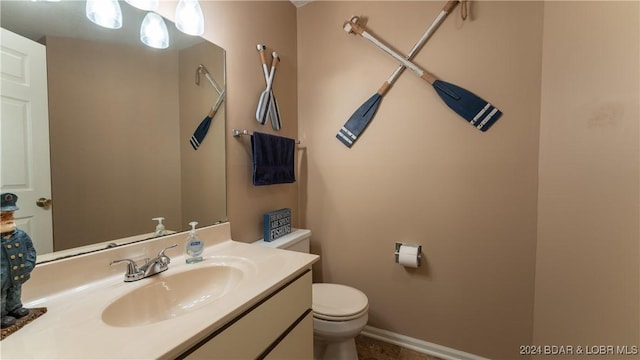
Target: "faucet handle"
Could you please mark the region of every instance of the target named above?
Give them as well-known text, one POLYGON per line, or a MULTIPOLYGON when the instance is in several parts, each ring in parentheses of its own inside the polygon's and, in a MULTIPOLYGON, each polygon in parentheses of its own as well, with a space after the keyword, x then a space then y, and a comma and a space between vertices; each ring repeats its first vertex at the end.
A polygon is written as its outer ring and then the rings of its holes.
POLYGON ((177 244, 173 244, 173 245, 167 247, 160 251, 158 257, 168 257, 165 255, 165 251, 169 249, 177 247, 177 244))
POLYGON ((159 256, 158 254, 159 258, 161 256, 167 256, 164 253, 166 250, 177 247, 177 244, 173 244, 173 245, 167 247, 160 251, 159 256))
POLYGON ((173 245, 167 247, 160 251, 158 257, 161 261, 163 264, 167 265, 170 263, 170 259, 166 254, 165 256, 165 251, 172 248, 177 247, 177 244, 173 244, 173 245))
POLYGON ((124 282, 129 282, 141 279, 144 275, 144 274, 133 260, 129 259, 122 259, 118 260, 115 260, 110 263, 111 266, 117 263, 126 262, 128 263, 126 272, 124 276, 125 278, 124 282))

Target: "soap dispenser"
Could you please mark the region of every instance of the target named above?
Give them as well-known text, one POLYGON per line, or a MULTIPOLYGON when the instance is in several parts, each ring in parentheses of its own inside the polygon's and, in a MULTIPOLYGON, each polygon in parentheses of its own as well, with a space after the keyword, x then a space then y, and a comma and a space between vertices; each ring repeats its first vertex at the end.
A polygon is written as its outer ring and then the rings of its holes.
POLYGON ((186 256, 185 261, 189 264, 196 263, 202 261, 201 255, 204 249, 204 245, 202 241, 197 237, 195 227, 199 222, 190 222, 189 224, 192 228, 188 236, 185 247, 185 252, 186 256))
POLYGON ((151 219, 159 222, 158 223, 155 229, 154 236, 155 237, 161 236, 165 234, 165 228, 162 222, 164 219, 164 217, 157 217, 151 219))

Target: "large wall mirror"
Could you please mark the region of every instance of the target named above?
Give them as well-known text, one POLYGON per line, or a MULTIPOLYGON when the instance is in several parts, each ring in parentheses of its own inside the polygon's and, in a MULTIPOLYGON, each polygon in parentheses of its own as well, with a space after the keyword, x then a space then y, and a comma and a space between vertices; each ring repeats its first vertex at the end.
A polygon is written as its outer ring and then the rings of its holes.
MULTIPOLYGON (((161 217, 168 232, 186 231, 190 221, 197 221, 200 227, 226 221, 225 126, 225 102, 220 106, 200 147, 195 151, 189 141, 196 128, 212 109, 219 95, 203 76, 196 85, 197 68, 202 64, 221 87, 225 88, 225 51, 204 39, 180 33, 171 21, 165 19, 170 35, 170 47, 161 50, 148 47, 139 41, 140 26, 146 13, 122 1, 123 27, 115 30, 98 27, 85 17, 85 1, 2 1, 0 25, 5 29, 46 46, 46 53, 51 191, 53 236, 52 252, 37 250, 40 262, 153 237, 157 222, 151 219, 161 217)), ((3 148, 3 158, 12 156, 11 149, 3 148)))

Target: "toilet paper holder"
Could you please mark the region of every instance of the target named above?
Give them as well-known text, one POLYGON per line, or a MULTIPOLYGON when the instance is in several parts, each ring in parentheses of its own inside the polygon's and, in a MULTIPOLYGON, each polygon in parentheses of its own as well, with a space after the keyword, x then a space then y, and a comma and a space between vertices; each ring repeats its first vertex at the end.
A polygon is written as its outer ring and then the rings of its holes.
POLYGON ((417 264, 419 268, 421 266, 422 254, 422 246, 418 244, 410 244, 406 243, 396 242, 395 245, 395 263, 399 263, 400 248, 403 246, 412 247, 416 247, 417 249, 417 264))

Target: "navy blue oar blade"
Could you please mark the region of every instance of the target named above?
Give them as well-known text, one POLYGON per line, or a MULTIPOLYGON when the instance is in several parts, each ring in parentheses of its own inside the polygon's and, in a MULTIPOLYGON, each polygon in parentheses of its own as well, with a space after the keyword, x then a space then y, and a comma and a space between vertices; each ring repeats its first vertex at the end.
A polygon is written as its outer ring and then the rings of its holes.
POLYGON ((346 146, 350 148, 371 121, 375 114, 383 97, 383 96, 377 93, 372 96, 355 111, 345 124, 339 131, 335 137, 342 142, 346 146))
POLYGON ((441 80, 436 80, 433 84, 434 89, 446 104, 453 110, 478 129, 484 132, 488 130, 501 116, 502 112, 486 101, 469 91, 450 83, 445 82, 441 80))
POLYGON ((212 116, 206 116, 203 120, 199 125, 190 139, 190 142, 194 150, 198 150, 199 147, 206 135, 210 126, 212 120, 212 116))

